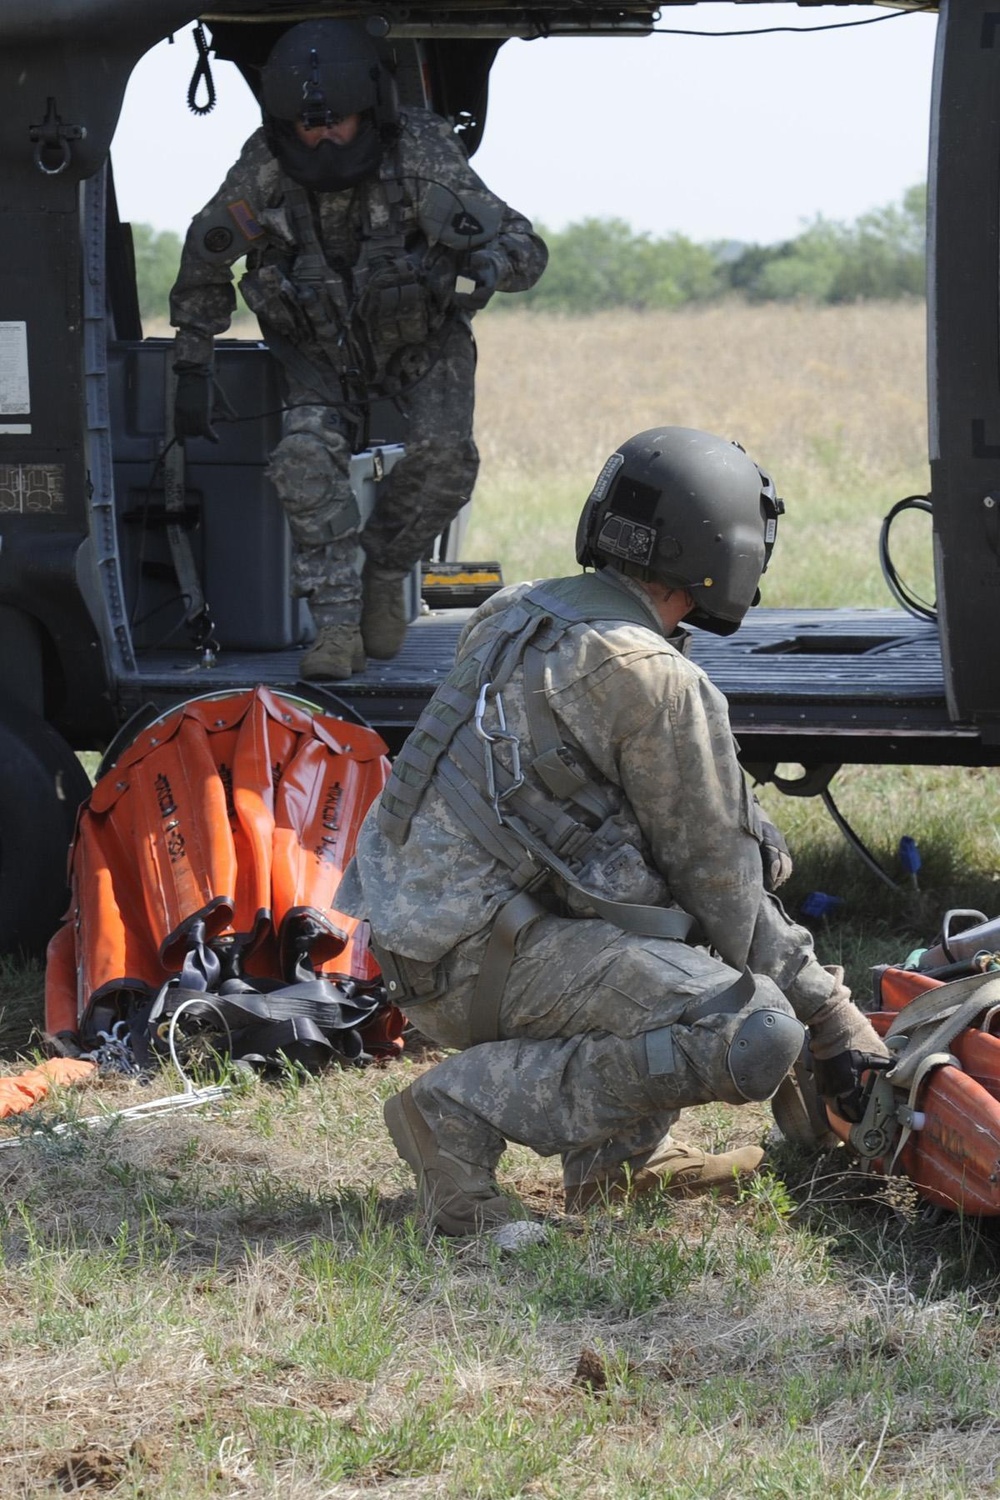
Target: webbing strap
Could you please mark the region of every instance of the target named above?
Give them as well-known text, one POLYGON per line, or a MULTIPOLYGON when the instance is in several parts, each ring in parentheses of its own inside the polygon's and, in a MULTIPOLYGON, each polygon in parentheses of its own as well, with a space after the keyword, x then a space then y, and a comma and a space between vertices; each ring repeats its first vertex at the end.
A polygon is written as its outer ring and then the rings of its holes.
POLYGON ((1000 1002, 1000 974, 975 974, 923 994, 909 1003, 893 1022, 886 1035, 887 1043, 903 1035, 910 1040, 887 1077, 895 1087, 907 1087, 926 1057, 946 1050, 950 1042, 984 1010, 1000 1002))
POLYGON ((445 759, 440 762, 438 787, 443 798, 465 827, 487 852, 509 868, 516 883, 522 886, 538 874, 538 868, 519 840, 511 835, 505 826, 498 823, 491 807, 474 789, 460 770, 452 761, 445 759))
POLYGON ((875 1077, 863 1119, 850 1130, 850 1141, 866 1162, 888 1154, 891 1132, 898 1129, 888 1170, 891 1175, 897 1168, 904 1148, 914 1127, 913 1120, 921 1088, 929 1075, 940 1066, 957 1066, 956 1060, 947 1049, 951 1041, 1000 1000, 1000 975, 977 973, 925 993, 909 1003, 895 1018, 884 1038, 891 1047, 893 1041, 905 1043, 893 1068, 875 1077), (904 1090, 908 1093, 905 1104, 899 1096, 904 1090))
POLYGON ((474 715, 480 681, 488 680, 494 663, 502 656, 502 662, 516 660, 522 645, 545 621, 545 617, 515 605, 506 612, 503 632, 458 662, 448 680, 438 688, 400 752, 380 797, 377 814, 378 827, 400 847, 406 842, 413 817, 456 734, 474 715))
POLYGON ((507 817, 507 825, 517 836, 527 850, 559 877, 567 889, 590 906, 597 916, 631 934, 684 942, 688 941, 696 925, 693 917, 679 909, 616 901, 601 897, 579 884, 573 871, 529 831, 519 818, 507 817))
POLYGON ((500 1017, 503 994, 515 952, 517 938, 524 927, 544 913, 545 909, 530 893, 522 891, 505 904, 497 914, 480 967, 471 1004, 470 1033, 471 1045, 498 1040, 500 1031, 500 1017))
POLYGON ((745 968, 736 980, 705 996, 694 1006, 685 1008, 684 1017, 685 1024, 711 1015, 728 1014, 737 1014, 756 994, 756 983, 750 970, 745 968))
MULTIPOLYGON (((164 504, 167 541, 185 611, 185 623, 192 624, 205 614, 207 605, 188 530, 184 524, 186 499, 186 465, 185 448, 182 441, 173 440, 167 443, 162 460, 164 483, 164 504)), ((174 440, 176 378, 171 371, 166 383, 166 433, 174 440)))
MULTIPOLYGON (((529 817, 536 828, 540 829, 546 847, 564 858, 573 858, 579 854, 592 837, 593 830, 525 782, 509 797, 504 797, 502 805, 529 817)), ((481 792, 484 773, 483 743, 468 726, 463 726, 452 743, 451 752, 454 762, 470 783, 469 795, 478 794, 483 805, 491 814, 494 828, 498 826, 497 813, 481 792)), ((514 785, 502 766, 494 762, 494 775, 499 793, 505 790, 503 783, 514 785)))
MULTIPOLYGON (((694 918, 679 909, 616 901, 598 895, 579 883, 574 871, 546 840, 536 835, 511 808, 519 802, 525 789, 520 787, 505 804, 503 824, 498 823, 494 810, 479 792, 470 775, 479 768, 469 760, 464 766, 444 757, 438 764, 439 790, 450 807, 492 856, 513 868, 517 847, 527 879, 536 874, 539 866, 558 876, 566 888, 603 919, 633 934, 686 942, 695 928, 694 918), (524 851, 538 863, 523 866, 524 851)), ((569 845, 578 856, 591 832, 557 808, 558 819, 540 799, 527 799, 530 816, 537 810, 530 803, 536 800, 551 819, 550 833, 570 843, 570 834, 581 834, 569 845)), ((472 733, 465 725, 452 743, 453 752, 468 751, 468 738, 472 733)), ((499 790, 503 781, 513 784, 509 774, 498 763, 495 768, 499 790)))
POLYGON ((179 985, 167 985, 161 991, 150 1013, 149 1023, 152 1027, 162 1017, 168 1017, 182 1004, 204 1000, 234 1023, 308 1018, 320 1025, 322 1029, 334 1031, 359 1026, 372 1015, 379 1003, 376 995, 357 995, 350 999, 329 982, 318 979, 310 982, 285 985, 267 992, 239 982, 228 982, 219 990, 187 989, 179 985))
MULTIPOLYGON (((261 319, 261 330, 270 351, 292 377, 323 401, 339 410, 345 405, 345 394, 339 378, 332 370, 328 373, 305 355, 286 337, 277 331, 271 323, 261 319)), ((342 411, 341 416, 347 419, 342 411)))
POLYGON ((897 1105, 897 1118, 901 1119, 902 1127, 886 1174, 890 1176, 895 1175, 904 1148, 914 1129, 914 1121, 919 1093, 926 1076, 940 1066, 957 1066, 957 1059, 947 1052, 936 1052, 924 1055, 913 1074, 905 1110, 900 1110, 897 1105))

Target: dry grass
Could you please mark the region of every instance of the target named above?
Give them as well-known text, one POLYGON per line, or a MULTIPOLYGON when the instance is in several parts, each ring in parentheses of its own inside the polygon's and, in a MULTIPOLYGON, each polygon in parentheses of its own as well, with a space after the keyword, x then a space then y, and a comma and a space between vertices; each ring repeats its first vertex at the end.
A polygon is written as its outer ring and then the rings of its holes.
MULTIPOLYGON (((253 1088, 202 1114, 58 1135, 49 1126, 146 1097, 140 1084, 107 1081, 0 1131, 0 1208, 2 1264, 0 1498, 82 1493, 177 1500, 368 1500, 509 1500, 522 1496, 604 1500, 931 1499, 996 1496, 1000 1482, 998 1251, 989 1226, 923 1223, 905 1192, 890 1197, 857 1176, 844 1154, 805 1158, 772 1143, 766 1176, 736 1204, 656 1202, 570 1220, 561 1216, 558 1165, 517 1149, 504 1158, 504 1184, 553 1226, 549 1244, 506 1258, 489 1244, 430 1241, 414 1226, 412 1181, 389 1147, 379 1113, 383 1098, 433 1059, 416 1049, 392 1067, 253 1088)), ((922 316, 914 307, 838 309, 723 309, 584 321, 514 315, 482 318, 479 437, 485 460, 473 540, 481 556, 499 550, 511 577, 566 567, 578 505, 605 455, 628 433, 663 422, 703 425, 737 437, 775 470, 792 507, 771 585, 785 602, 844 602, 878 586, 868 563, 879 516, 895 496, 923 487, 922 316)), ((844 894, 846 906, 820 933, 824 960, 842 960, 859 986, 871 961, 899 958, 933 926, 943 906, 992 901, 997 850, 992 773, 854 770, 844 778, 843 807, 884 858, 902 831, 921 838, 922 891, 891 898, 859 868, 817 806, 799 801, 771 811, 793 828, 798 863, 788 901, 817 886, 844 894)), ((711 1149, 768 1137, 768 1111, 717 1106, 689 1113, 681 1134, 711 1149)), ((0 1032, 9 1058, 41 1011, 41 974, 13 967, 0 973, 0 1032)))
MULTIPOLYGON (((0 1420, 0 1494, 7 1497, 90 1490, 135 1497, 426 1497, 665 1497, 983 1495, 995 1493, 999 1426, 993 1404, 999 1350, 987 1300, 995 1291, 991 1247, 956 1231, 931 1233, 876 1204, 838 1164, 772 1159, 796 1195, 771 1176, 735 1205, 688 1201, 564 1220, 557 1209, 555 1166, 514 1151, 504 1180, 553 1224, 550 1244, 510 1259, 484 1243, 428 1242, 412 1225, 412 1182, 387 1154, 378 1105, 423 1059, 378 1072, 333 1072, 319 1084, 250 1090, 209 1114, 58 1137, 44 1132, 1 1154, 4 1279, 0 1353, 6 1396, 0 1420)), ((763 1135, 765 1113, 716 1107, 691 1118, 687 1134, 711 1146, 763 1135)), ((135 1099, 135 1085, 105 1085, 54 1109, 89 1111, 135 1099)))
MULTIPOLYGON (((612 314, 577 319, 515 311, 478 318, 479 364, 476 429, 483 463, 468 545, 478 557, 499 555, 511 579, 567 570, 572 566, 572 540, 580 507, 604 459, 624 438, 647 427, 669 424, 704 428, 738 440, 773 474, 789 508, 769 578, 765 602, 773 604, 892 603, 877 571, 878 524, 893 500, 927 488, 923 308, 909 304, 822 308, 731 305, 668 312, 612 314)), ((929 532, 925 527, 899 557, 905 573, 921 564, 928 574, 929 532)))

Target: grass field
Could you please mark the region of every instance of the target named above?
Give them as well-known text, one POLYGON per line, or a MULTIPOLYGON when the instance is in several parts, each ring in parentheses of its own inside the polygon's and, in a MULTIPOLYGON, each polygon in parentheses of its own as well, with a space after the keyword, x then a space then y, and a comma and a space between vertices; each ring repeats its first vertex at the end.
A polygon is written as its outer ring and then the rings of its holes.
MULTIPOLYGON (((505 1158, 503 1183, 553 1225, 548 1243, 511 1257, 484 1243, 431 1242, 414 1227, 412 1184, 382 1132, 381 1101, 433 1058, 415 1045, 397 1065, 248 1088, 201 1113, 89 1130, 75 1120, 177 1087, 106 1082, 0 1129, 2 1204, 0 1498, 79 1492, 176 1500, 245 1496, 260 1500, 564 1497, 609 1500, 870 1500, 995 1496, 1000 1490, 1000 1262, 992 1227, 923 1217, 903 1184, 889 1189, 857 1176, 844 1152, 809 1157, 772 1141, 765 1175, 735 1204, 699 1201, 562 1217, 556 1165, 518 1149, 505 1158)), ((838 309, 731 309, 588 321, 497 314, 480 320, 479 438, 484 464, 470 546, 479 557, 500 556, 510 579, 569 568, 576 512, 606 454, 632 431, 666 422, 705 426, 738 438, 774 472, 789 507, 765 602, 888 604, 874 555, 880 517, 896 497, 926 488, 921 312, 911 307, 838 309)), ((761 793, 797 854, 787 905, 820 888, 844 901, 816 934, 823 961, 842 962, 862 990, 869 963, 903 958, 953 905, 999 911, 995 772, 855 769, 836 780, 841 807, 888 866, 902 833, 918 838, 923 858, 919 889, 889 892, 850 853, 818 804, 761 793)), ((40 972, 9 965, 0 976, 7 1072, 40 1013, 40 972)), ((766 1109, 692 1111, 681 1134, 710 1148, 770 1138, 766 1109)), ((914 527, 902 571, 919 584, 930 544, 914 527)))
MULTIPOLYGON (((877 546, 880 521, 895 500, 928 489, 923 310, 920 306, 861 304, 845 308, 711 306, 675 312, 610 314, 578 319, 502 312, 479 319, 478 439, 483 463, 469 545, 477 557, 498 552, 510 578, 535 577, 570 569, 577 514, 606 456, 625 438, 649 426, 698 426, 738 441, 773 475, 789 509, 765 584, 766 605, 891 605, 878 565, 877 546)), ((909 530, 901 523, 897 559, 906 577, 932 597, 929 521, 919 516, 909 530)))

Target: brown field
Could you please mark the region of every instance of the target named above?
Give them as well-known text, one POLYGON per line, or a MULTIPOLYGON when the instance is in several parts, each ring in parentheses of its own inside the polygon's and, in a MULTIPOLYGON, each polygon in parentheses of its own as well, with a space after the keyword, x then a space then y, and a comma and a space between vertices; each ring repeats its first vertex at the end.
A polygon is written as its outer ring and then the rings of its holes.
MULTIPOLYGON (((477 557, 498 554, 511 580, 570 568, 576 514, 607 453, 635 431, 664 424, 703 427, 739 441, 774 477, 789 509, 765 592, 765 604, 891 604, 876 563, 879 522, 894 499, 927 489, 924 310, 914 303, 831 308, 727 305, 669 312, 609 313, 579 319, 518 311, 490 313, 476 322, 479 351, 477 434, 482 464, 468 546, 477 557)), ((898 527, 903 575, 929 588, 929 528, 917 518, 898 527)))

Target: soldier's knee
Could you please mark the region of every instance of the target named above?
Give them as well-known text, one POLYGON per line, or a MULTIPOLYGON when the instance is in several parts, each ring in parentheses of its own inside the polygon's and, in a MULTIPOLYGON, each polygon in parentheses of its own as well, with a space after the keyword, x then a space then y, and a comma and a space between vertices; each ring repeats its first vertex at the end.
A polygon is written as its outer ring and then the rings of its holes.
POLYGON ((312 433, 293 433, 284 437, 271 453, 268 474, 284 506, 294 535, 299 544, 313 546, 336 540, 343 535, 359 528, 360 520, 356 499, 350 485, 348 467, 340 463, 324 442, 312 433))
POLYGON ((741 1098, 747 1101, 762 1101, 771 1098, 801 1052, 806 1030, 795 1016, 789 1003, 773 983, 758 975, 754 999, 738 1018, 727 1049, 726 1066, 731 1080, 741 1098))
POLYGON ((428 440, 423 444, 414 445, 413 459, 443 483, 448 484, 453 488, 470 488, 477 474, 480 462, 478 448, 471 437, 457 437, 451 436, 428 440))

